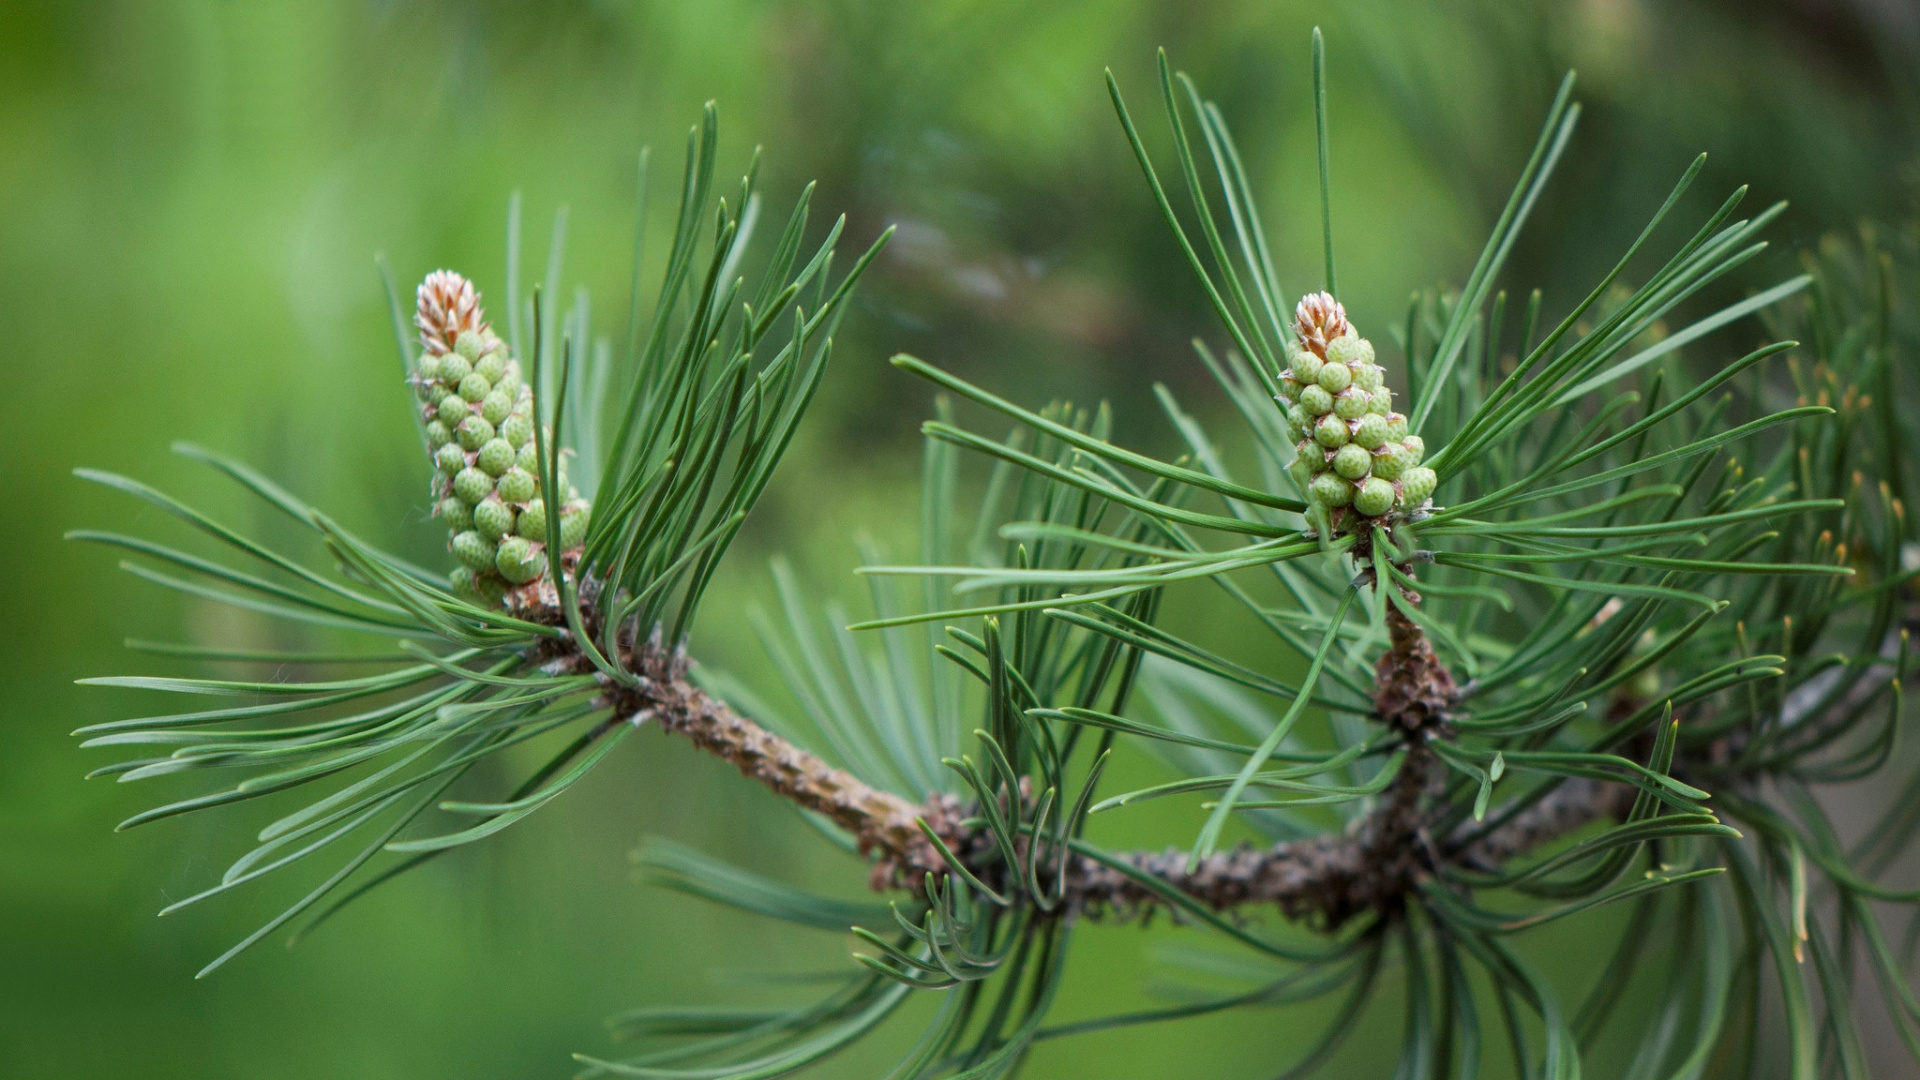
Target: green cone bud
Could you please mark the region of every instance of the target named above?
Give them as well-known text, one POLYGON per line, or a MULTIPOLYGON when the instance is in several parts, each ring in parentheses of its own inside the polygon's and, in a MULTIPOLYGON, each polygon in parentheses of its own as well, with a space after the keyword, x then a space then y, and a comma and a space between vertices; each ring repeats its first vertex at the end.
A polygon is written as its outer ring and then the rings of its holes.
MULTIPOLYGON (((447 579, 458 593, 495 607, 507 599, 512 586, 538 581, 547 574, 549 563, 544 553, 549 516, 541 495, 532 394, 506 344, 486 330, 485 316, 471 282, 451 271, 437 271, 419 287, 416 320, 424 347, 407 379, 422 403, 420 415, 435 471, 435 513, 448 524, 450 548, 459 566, 447 579)), ((556 531, 574 549, 584 540, 591 518, 591 505, 570 488, 563 470, 550 497, 563 508, 556 531)), ((564 471, 568 453, 562 449, 559 464, 564 471)), ((525 594, 520 602, 533 603, 537 594, 525 594)), ((1302 385, 1295 379, 1291 393, 1297 394, 1302 385)))
POLYGON ((1346 479, 1357 482, 1369 474, 1372 462, 1372 455, 1358 444, 1349 443, 1340 448, 1335 454, 1332 461, 1333 470, 1346 479))
MULTIPOLYGON (((1357 534, 1371 527, 1369 519, 1382 519, 1400 507, 1416 509, 1427 501, 1438 480, 1433 471, 1420 465, 1425 443, 1409 434, 1407 417, 1393 410, 1394 396, 1377 361, 1374 346, 1351 326, 1344 308, 1328 294, 1320 293, 1303 298, 1296 309, 1289 355, 1293 377, 1304 382, 1299 394, 1300 409, 1316 417, 1311 426, 1312 443, 1299 443, 1299 457, 1288 469, 1296 479, 1306 478, 1310 504, 1306 516, 1311 527, 1327 539, 1335 532, 1357 534), (1298 353, 1318 348, 1319 363, 1298 353), (1336 512, 1351 505, 1351 515, 1336 512)), ((1289 410, 1290 427, 1301 426, 1289 410)))
POLYGON ((1347 422, 1330 414, 1321 417, 1315 426, 1313 434, 1315 442, 1328 449, 1336 449, 1349 441, 1350 433, 1347 422))
POLYGON ((1417 508, 1424 504, 1433 493, 1437 485, 1437 475, 1432 469, 1422 466, 1409 469, 1399 481, 1404 505, 1410 509, 1417 508))
POLYGON ((457 394, 448 393, 438 399, 436 414, 438 419, 451 427, 455 427, 471 413, 471 409, 467 402, 457 394))
POLYGON ((1393 505, 1396 493, 1393 484, 1378 477, 1370 477, 1360 484, 1355 493, 1352 504, 1355 510, 1366 516, 1379 516, 1387 512, 1393 505))
POLYGON ((480 447, 474 463, 476 467, 489 474, 496 477, 504 473, 515 464, 515 452, 512 446, 503 438, 496 436, 480 447))
POLYGON ((477 360, 474 365, 474 372, 483 376, 492 384, 497 385, 506 371, 508 364, 505 351, 497 349, 477 360))
POLYGON ((1284 403, 1291 403, 1297 401, 1301 387, 1300 382, 1289 372, 1282 375, 1278 382, 1279 389, 1278 394, 1279 400, 1284 403))
POLYGON ((1361 339, 1350 332, 1333 339, 1326 344, 1325 353, 1328 361, 1350 367, 1362 361, 1360 349, 1361 339))
POLYGON ((1373 363, 1373 343, 1353 332, 1345 332, 1327 344, 1327 359, 1332 359, 1358 367, 1367 363, 1373 363))
POLYGON ((543 542, 546 538, 547 524, 546 514, 543 499, 536 498, 529 501, 519 513, 515 528, 516 535, 543 542))
POLYGON ((513 508, 496 499, 486 499, 472 509, 473 528, 489 540, 498 541, 514 531, 516 515, 513 508))
POLYGON ((1418 461, 1402 443, 1388 442, 1377 453, 1374 461, 1373 474, 1391 481, 1401 478, 1407 471, 1417 465, 1418 461))
POLYGON ((437 504, 436 513, 445 520, 450 531, 456 533, 465 531, 473 527, 472 511, 466 503, 457 497, 446 497, 437 504))
POLYGON ((533 498, 537 491, 537 484, 532 474, 516 466, 508 470, 500 477, 496 486, 498 493, 503 500, 513 503, 524 503, 533 498))
POLYGON ((475 371, 462 379, 458 386, 458 392, 460 396, 471 404, 476 404, 483 400, 492 390, 491 382, 475 371))
POLYGON ((498 547, 494 563, 501 576, 513 584, 524 584, 538 578, 546 565, 545 559, 535 551, 534 544, 523 537, 512 537, 502 542, 498 547))
POLYGON ((455 428, 455 433, 459 446, 470 451, 477 450, 494 437, 494 428, 480 415, 470 415, 455 428))
POLYGON ((1291 361, 1291 373, 1303 386, 1316 383, 1323 361, 1309 350, 1302 349, 1293 354, 1291 361))
POLYGON ((494 488, 494 479, 478 469, 467 467, 459 471, 453 478, 453 490, 455 495, 470 506, 478 505, 494 488))
POLYGON ((510 417, 512 410, 512 400, 503 392, 496 388, 482 399, 480 406, 480 413, 489 423, 500 425, 510 417))
POLYGON ((1357 424, 1353 426, 1352 435, 1353 442, 1370 451, 1378 449, 1387 442, 1387 424, 1383 417, 1376 414, 1370 414, 1361 418, 1357 424))
POLYGON ((517 413, 509 416, 500 424, 499 432, 517 449, 531 443, 533 435, 533 426, 529 417, 517 413))
POLYGON ((1295 435, 1295 441, 1304 436, 1304 432, 1310 429, 1316 418, 1304 405, 1296 404, 1287 408, 1287 420, 1303 434, 1295 435))
POLYGON ((1322 365, 1316 377, 1316 383, 1331 394, 1338 394, 1349 386, 1352 380, 1352 370, 1342 363, 1328 363, 1322 365))
POLYGON ((437 469, 449 476, 456 474, 467 465, 466 455, 460 445, 450 442, 439 447, 434 456, 434 463, 437 469))
POLYGON ((590 522, 590 505, 583 500, 574 499, 567 504, 562 514, 560 533, 560 544, 563 551, 575 548, 582 544, 586 536, 590 522))
POLYGON ((444 354, 440 357, 438 378, 446 384, 457 384, 472 372, 471 359, 457 352, 444 354))
POLYGON ((1316 502, 1326 507, 1339 507, 1348 505, 1354 496, 1354 487, 1350 482, 1330 472, 1323 472, 1314 478, 1309 487, 1309 493, 1316 502))
POLYGON ((484 537, 477 531, 470 530, 457 533, 452 539, 450 547, 455 557, 461 564, 474 570, 483 570, 492 568, 495 555, 495 544, 484 537))

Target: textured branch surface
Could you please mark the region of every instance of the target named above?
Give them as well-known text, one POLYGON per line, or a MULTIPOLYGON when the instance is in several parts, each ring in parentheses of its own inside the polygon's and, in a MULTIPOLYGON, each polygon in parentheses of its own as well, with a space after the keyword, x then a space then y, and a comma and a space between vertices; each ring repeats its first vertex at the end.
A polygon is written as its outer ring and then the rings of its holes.
MULTIPOLYGON (((1369 911, 1389 911, 1441 862, 1488 870, 1600 820, 1622 818, 1634 801, 1631 786, 1571 778, 1482 837, 1471 821, 1438 841, 1429 834, 1433 801, 1447 773, 1426 741, 1443 730, 1457 688, 1417 625, 1389 606, 1390 648, 1377 664, 1376 718, 1404 735, 1405 758, 1377 807, 1340 834, 1215 853, 1188 870, 1185 850, 1123 853, 1116 859, 1217 911, 1272 904, 1290 918, 1330 929, 1369 911)), ((965 824, 966 808, 951 795, 936 792, 919 803, 874 787, 735 712, 729 705, 689 681, 685 654, 651 641, 622 641, 621 660, 640 677, 633 686, 606 679, 605 701, 628 723, 653 722, 727 761, 775 793, 828 818, 855 837, 861 851, 875 859, 871 886, 919 891, 927 874, 945 872, 949 866, 918 825, 922 819, 969 871, 987 882, 1002 878, 994 844, 965 824)), ((1088 856, 1076 855, 1061 863, 1066 880, 1057 884, 1067 911, 1126 919, 1146 916, 1164 906, 1162 898, 1135 878, 1088 856)), ((595 667, 575 646, 562 639, 542 657, 548 670, 590 673, 595 667)), ((1789 726, 1812 721, 1813 697, 1790 699, 1780 722, 1789 726)), ((554 610, 536 601, 521 613, 559 623, 554 610)), ((1891 665, 1881 665, 1865 680, 1877 686, 1891 676, 1891 665)), ((1851 697, 1831 708, 1849 708, 1851 697)))
MULTIPOLYGON (((1130 865, 1164 881, 1218 911, 1251 904, 1274 904, 1289 917, 1332 929, 1365 912, 1388 910, 1430 869, 1436 852, 1427 832, 1428 804, 1443 785, 1445 771, 1426 741, 1443 730, 1458 689, 1420 628, 1391 604, 1386 612, 1390 646, 1376 664, 1375 714, 1382 723, 1402 734, 1406 754, 1381 803, 1340 835, 1280 843, 1264 850, 1245 848, 1209 856, 1189 871, 1186 852, 1138 853, 1125 857, 1130 865)), ((1083 860, 1077 881, 1068 886, 1083 908, 1130 914, 1150 905, 1154 897, 1136 880, 1091 860, 1083 860)), ((1410 605, 1420 602, 1417 594, 1403 593, 1410 605)))
POLYGON ((1526 810, 1477 839, 1469 839, 1479 823, 1464 822, 1446 848, 1451 860, 1476 869, 1492 871, 1511 859, 1600 820, 1624 818, 1635 800, 1635 790, 1629 786, 1579 778, 1567 779, 1526 810))
MULTIPOLYGON (((1422 630, 1395 605, 1387 605, 1386 621, 1390 645, 1376 663, 1375 714, 1382 722, 1420 740, 1440 730, 1459 692, 1449 671, 1438 658, 1422 630)), ((1416 593, 1402 592, 1409 604, 1417 604, 1421 598, 1416 593)))
MULTIPOLYGON (((862 852, 877 859, 872 881, 874 888, 919 887, 926 873, 945 871, 947 865, 916 823, 922 818, 943 835, 959 834, 958 801, 934 798, 924 806, 874 787, 736 713, 730 706, 688 680, 685 652, 663 648, 657 639, 644 642, 622 641, 623 666, 639 676, 636 686, 606 680, 605 698, 620 719, 637 725, 651 720, 666 731, 685 735, 699 748, 732 763, 745 775, 804 808, 823 815, 855 837, 862 852)), ((592 674, 595 666, 573 644, 550 645, 549 669, 592 674)))
MULTIPOLYGON (((1215 853, 1188 870, 1185 850, 1125 853, 1120 860, 1217 911, 1271 904, 1293 919, 1332 929, 1365 912, 1389 910, 1444 856, 1427 834, 1429 805, 1446 773, 1425 740, 1440 730, 1457 689, 1416 624, 1389 606, 1390 647, 1377 664, 1376 709, 1379 719, 1405 736, 1406 756, 1378 807, 1338 835, 1215 853)), ((996 860, 994 846, 964 826, 964 807, 950 795, 936 792, 920 804, 874 787, 758 725, 688 680, 686 656, 653 640, 621 642, 624 666, 641 676, 633 686, 606 679, 605 697, 620 719, 637 724, 651 721, 725 760, 777 794, 828 818, 855 837, 861 851, 875 859, 872 887, 919 890, 927 874, 949 869, 919 826, 920 819, 982 880, 997 880, 1001 869, 974 860, 996 860)), ((1498 863, 1606 816, 1622 813, 1632 795, 1617 786, 1574 780, 1452 857, 1471 864, 1498 863)), ((1063 903, 1067 910, 1094 916, 1143 917, 1163 906, 1161 898, 1135 878, 1085 855, 1064 861, 1063 903)), ((594 666, 576 647, 561 641, 546 656, 548 669, 590 673, 594 666)))
MULTIPOLYGON (((1444 777, 1430 749, 1417 745, 1410 750, 1379 809, 1358 819, 1345 834, 1281 843, 1265 849, 1242 848, 1209 856, 1188 871, 1186 850, 1123 855, 1124 862, 1159 879, 1217 911, 1249 905, 1274 904, 1289 917, 1332 929, 1360 913, 1391 908, 1428 869, 1431 847, 1425 835, 1425 805, 1444 777)), ((1152 910, 1159 900, 1136 879, 1083 857, 1071 865, 1067 894, 1074 907, 1094 913, 1111 911, 1125 918, 1152 910)))
MULTIPOLYGON (((1129 853, 1119 859, 1217 911, 1270 903, 1291 917, 1331 929, 1364 912, 1390 909, 1441 857, 1427 833, 1429 805, 1446 773, 1425 740, 1441 731, 1457 688, 1415 623, 1389 607, 1390 647, 1377 666, 1376 710, 1381 721, 1404 734, 1406 754, 1380 805, 1340 835, 1216 853, 1188 869, 1185 851, 1129 853)), ((945 871, 948 865, 918 825, 921 818, 977 877, 991 881, 1001 876, 993 846, 963 824, 964 808, 952 796, 937 792, 921 804, 875 788, 743 717, 686 678, 686 656, 654 641, 622 641, 622 661, 640 677, 636 686, 607 681, 606 698, 621 719, 637 724, 650 720, 729 762, 776 793, 832 820, 855 837, 861 850, 877 860, 870 883, 876 888, 920 889, 926 874, 945 871)), ((1546 842, 1613 810, 1614 797, 1607 785, 1570 785, 1471 847, 1469 857, 1512 854, 1546 842)), ((1063 863, 1064 882, 1057 883, 1068 910, 1095 916, 1141 917, 1162 906, 1161 898, 1137 879, 1087 856, 1074 856, 1063 863)), ((548 659, 550 669, 591 672, 592 664, 572 645, 560 644, 548 659)))

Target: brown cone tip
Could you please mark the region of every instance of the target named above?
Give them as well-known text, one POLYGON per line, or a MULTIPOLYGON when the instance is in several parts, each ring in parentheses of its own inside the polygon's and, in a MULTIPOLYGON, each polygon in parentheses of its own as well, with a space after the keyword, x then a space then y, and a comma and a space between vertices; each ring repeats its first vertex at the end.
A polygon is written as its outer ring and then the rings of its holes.
POLYGON ((430 354, 439 355, 450 352, 459 334, 469 330, 484 335, 488 328, 478 294, 471 282, 459 273, 448 270, 436 270, 428 275, 416 291, 417 308, 414 320, 420 331, 422 345, 430 354))
POLYGON ((1335 339, 1353 332, 1343 307, 1331 294, 1323 291, 1304 296, 1296 307, 1295 331, 1303 346, 1324 359, 1326 346, 1335 339))

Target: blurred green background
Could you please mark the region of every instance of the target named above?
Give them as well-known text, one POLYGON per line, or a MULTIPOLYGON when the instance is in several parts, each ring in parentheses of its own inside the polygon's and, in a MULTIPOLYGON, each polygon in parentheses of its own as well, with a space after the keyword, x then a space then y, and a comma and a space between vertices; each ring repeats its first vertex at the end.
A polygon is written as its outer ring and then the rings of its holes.
MULTIPOLYGON (((1221 105, 1250 161, 1287 289, 1318 287, 1318 222, 1305 58, 1310 26, 1327 29, 1343 290, 1360 325, 1385 329, 1412 289, 1465 275, 1565 67, 1579 68, 1586 118, 1507 275, 1563 304, 1627 243, 1695 152, 1713 155, 1687 206, 1694 217, 1746 181, 1752 207, 1792 199, 1771 250, 1736 287, 1792 273, 1795 246, 1866 219, 1913 220, 1915 7, 1892 0, 1486 0, 1478 3, 1071 0, 576 2, 0 2, 0 503, 9 515, 0 678, 0 1076, 553 1078, 571 1073, 568 1051, 608 1052, 602 1017, 633 1003, 728 1000, 742 992, 714 967, 843 964, 846 942, 796 938, 632 880, 625 854, 647 833, 665 834, 796 880, 842 889, 859 876, 763 795, 681 743, 644 735, 549 811, 377 894, 291 953, 264 947, 202 983, 192 972, 288 900, 289 881, 156 922, 154 910, 208 883, 240 848, 233 820, 187 817, 121 836, 110 827, 157 794, 79 777, 107 759, 76 750, 68 731, 140 708, 136 694, 74 687, 74 678, 135 669, 118 644, 127 635, 231 642, 268 633, 243 618, 143 586, 59 535, 78 524, 175 534, 170 522, 70 477, 76 464, 128 472, 260 526, 257 513, 166 449, 178 437, 244 456, 361 532, 423 559, 441 558, 371 254, 386 251, 404 284, 443 264, 500 290, 508 193, 524 192, 530 273, 544 263, 553 213, 568 206, 565 283, 624 313, 636 152, 651 143, 658 177, 677 177, 686 126, 717 97, 729 161, 764 143, 770 211, 818 178, 816 230, 844 210, 853 248, 894 222, 901 232, 866 283, 810 423, 706 605, 695 640, 704 658, 764 684, 766 668, 742 612, 768 589, 767 556, 784 550, 819 594, 849 593, 856 529, 902 552, 913 534, 917 426, 930 395, 883 361, 910 350, 1026 401, 1112 399, 1127 439, 1163 447, 1149 387, 1163 380, 1203 415, 1220 410, 1185 342, 1218 333, 1129 159, 1099 76, 1110 64, 1161 148, 1152 51, 1163 44, 1221 105)), ((1260 1013, 1045 1045, 1028 1076, 1268 1076, 1299 1053, 1323 1010, 1260 1013)), ((1083 944, 1061 1018, 1139 1002, 1155 949, 1186 939, 1178 929, 1099 929, 1083 944)), ((1329 1073, 1378 1076, 1394 1050, 1390 1006, 1329 1073)), ((1611 924, 1603 915, 1531 946, 1567 956, 1604 947, 1611 924)), ((828 1064, 821 1075, 874 1076, 898 1037, 828 1064)))

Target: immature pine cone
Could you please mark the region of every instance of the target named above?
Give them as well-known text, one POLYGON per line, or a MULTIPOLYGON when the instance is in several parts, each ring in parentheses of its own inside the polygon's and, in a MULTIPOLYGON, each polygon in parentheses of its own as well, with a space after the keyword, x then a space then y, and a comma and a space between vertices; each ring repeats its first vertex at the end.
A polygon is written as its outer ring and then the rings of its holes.
POLYGON ((1289 344, 1289 369, 1280 375, 1280 396, 1298 454, 1291 473, 1312 501, 1327 511, 1329 525, 1364 527, 1366 520, 1425 507, 1438 481, 1433 470, 1419 465, 1425 448, 1420 437, 1408 434, 1406 417, 1392 410, 1392 398, 1370 342, 1355 333, 1341 305, 1326 292, 1306 295, 1296 307, 1295 341, 1289 344))
MULTIPOLYGON (((461 565, 450 574, 455 590, 496 605, 513 589, 538 583, 547 575, 546 514, 533 435, 532 392, 503 342, 491 333, 473 284, 456 272, 441 270, 430 273, 418 288, 415 320, 424 346, 411 380, 419 399, 436 470, 433 483, 436 514, 446 519, 450 532, 449 548, 461 565)), ((576 557, 590 516, 590 505, 568 483, 563 456, 557 481, 565 492, 560 531, 564 554, 576 557)))

